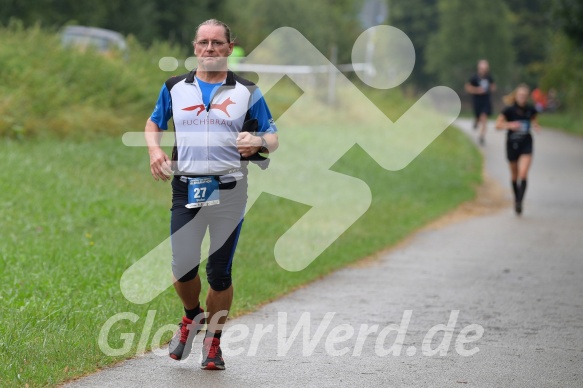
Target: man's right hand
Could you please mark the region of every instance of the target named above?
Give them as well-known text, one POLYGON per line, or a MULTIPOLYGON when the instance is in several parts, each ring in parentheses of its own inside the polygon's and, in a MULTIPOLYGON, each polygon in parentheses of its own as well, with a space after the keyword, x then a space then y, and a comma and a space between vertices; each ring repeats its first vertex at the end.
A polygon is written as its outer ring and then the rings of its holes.
POLYGON ((160 178, 162 181, 166 181, 170 179, 173 173, 171 167, 171 162, 167 155, 162 149, 158 147, 159 148, 153 148, 149 150, 150 162, 151 173, 154 178, 157 182, 160 178))

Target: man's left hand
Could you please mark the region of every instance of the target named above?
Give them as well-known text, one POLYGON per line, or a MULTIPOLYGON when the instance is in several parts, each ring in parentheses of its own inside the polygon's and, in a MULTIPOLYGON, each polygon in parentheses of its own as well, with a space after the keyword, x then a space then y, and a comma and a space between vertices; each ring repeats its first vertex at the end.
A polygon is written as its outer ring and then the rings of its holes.
POLYGON ((240 154, 244 157, 249 157, 257 153, 262 146, 262 142, 261 137, 253 135, 248 132, 243 132, 238 135, 237 140, 237 147, 240 154))

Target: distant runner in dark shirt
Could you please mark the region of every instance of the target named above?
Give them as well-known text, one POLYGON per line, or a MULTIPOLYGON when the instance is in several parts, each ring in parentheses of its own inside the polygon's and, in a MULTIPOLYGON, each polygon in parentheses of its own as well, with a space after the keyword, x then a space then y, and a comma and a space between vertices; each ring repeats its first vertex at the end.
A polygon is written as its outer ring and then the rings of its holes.
POLYGON ((489 64, 487 60, 479 60, 477 67, 477 73, 468 80, 465 85, 465 91, 473 95, 473 103, 475 118, 474 126, 475 130, 480 125, 479 138, 479 142, 482 146, 484 144, 487 127, 487 121, 492 112, 491 95, 496 90, 496 86, 492 77, 489 71, 489 64))

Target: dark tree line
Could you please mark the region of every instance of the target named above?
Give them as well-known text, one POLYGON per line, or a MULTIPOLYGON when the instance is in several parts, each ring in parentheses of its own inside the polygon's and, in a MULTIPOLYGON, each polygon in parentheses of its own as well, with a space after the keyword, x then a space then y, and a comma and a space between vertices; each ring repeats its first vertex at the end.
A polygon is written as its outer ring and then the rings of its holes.
POLYGON ((81 0, 0 0, 0 24, 7 25, 11 19, 17 19, 21 21, 27 26, 39 23, 44 27, 59 28, 66 24, 77 24, 101 27, 121 32, 125 35, 132 34, 141 42, 147 45, 156 40, 164 40, 179 44, 183 44, 192 40, 194 27, 204 20, 216 15, 220 11, 224 1, 220 0, 174 0, 170 1, 156 0, 103 0, 99 1, 81 0))
MULTIPOLYGON (((580 56, 583 43, 583 0, 500 0, 478 1, 456 0, 385 0, 389 6, 389 23, 403 30, 413 41, 417 57, 416 66, 408 84, 420 90, 439 83, 451 86, 459 91, 478 59, 488 57, 502 89, 508 89, 520 81, 545 87, 550 85, 575 90, 569 93, 578 97, 579 84, 569 79, 581 79, 578 69, 568 68, 568 59, 580 56)), ((133 35, 145 46, 157 40, 168 41, 184 48, 186 54, 189 50, 195 27, 201 22, 212 17, 220 18, 231 25, 241 44, 249 52, 275 29, 282 26, 290 26, 299 30, 323 53, 328 55, 332 46, 338 47, 339 61, 349 61, 353 42, 362 31, 358 18, 358 13, 365 0, 250 0, 243 2, 236 0, 124 0, 104 0, 100 1, 78 0, 0 0, 0 24, 5 25, 12 19, 18 19, 26 26, 37 24, 55 29, 71 23, 103 27, 133 35)))

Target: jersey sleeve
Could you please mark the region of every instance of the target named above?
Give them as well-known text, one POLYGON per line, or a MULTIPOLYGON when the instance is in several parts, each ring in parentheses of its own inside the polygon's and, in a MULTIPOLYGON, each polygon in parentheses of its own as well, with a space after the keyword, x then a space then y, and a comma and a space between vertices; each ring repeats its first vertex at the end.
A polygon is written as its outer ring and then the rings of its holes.
POLYGON ((263 133, 276 133, 277 129, 275 123, 264 98, 262 94, 259 89, 255 89, 252 95, 250 104, 249 113, 250 118, 258 120, 258 132, 263 133))
POLYGON ((167 130, 168 128, 168 122, 172 116, 172 109, 171 98, 170 93, 164 84, 161 89, 153 112, 150 117, 151 121, 157 124, 160 129, 167 130))
POLYGON ((502 110, 501 114, 505 117, 506 121, 513 121, 513 114, 512 116, 513 109, 511 106, 507 106, 502 110))

